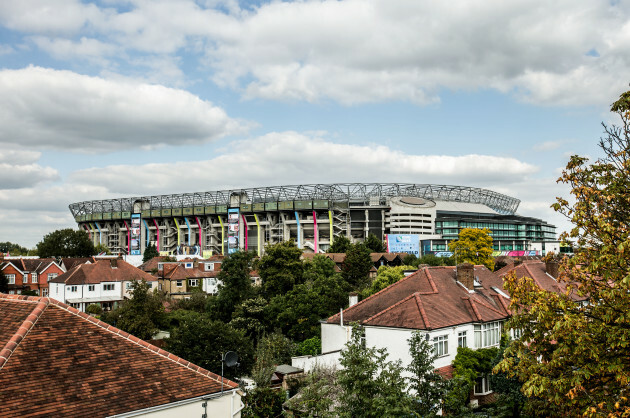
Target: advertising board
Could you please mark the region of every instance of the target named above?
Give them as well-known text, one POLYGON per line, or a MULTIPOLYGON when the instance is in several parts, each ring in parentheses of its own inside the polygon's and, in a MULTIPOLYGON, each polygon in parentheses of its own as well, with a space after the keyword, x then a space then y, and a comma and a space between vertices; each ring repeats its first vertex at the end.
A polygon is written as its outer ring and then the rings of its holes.
POLYGON ((416 257, 420 257, 420 237, 421 236, 417 235, 390 234, 386 235, 387 239, 387 251, 390 253, 406 253, 415 255, 416 257))
POLYGON ((130 236, 131 240, 130 245, 130 255, 141 255, 140 242, 140 236, 141 232, 140 227, 141 219, 140 214, 131 214, 131 231, 130 236))
POLYGON ((239 216, 240 212, 239 208, 229 208, 228 211, 228 251, 227 251, 229 255, 239 250, 239 216))

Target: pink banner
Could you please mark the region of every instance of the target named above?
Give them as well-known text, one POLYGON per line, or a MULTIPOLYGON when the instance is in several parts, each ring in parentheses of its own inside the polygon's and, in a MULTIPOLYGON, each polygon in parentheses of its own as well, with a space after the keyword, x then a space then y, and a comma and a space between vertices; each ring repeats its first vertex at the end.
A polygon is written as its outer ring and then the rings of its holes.
POLYGON ((157 239, 156 248, 159 253, 160 247, 160 231, 157 223, 155 219, 153 219, 154 224, 156 227, 156 233, 157 239))
POLYGON ((247 222, 244 214, 243 213, 242 218, 244 226, 244 247, 247 252, 248 249, 248 233, 247 222))
POLYGON ((313 211, 314 232, 314 250, 317 255, 318 252, 318 233, 317 224, 316 213, 317 212, 313 211))
POLYGON ((127 229, 127 239, 128 237, 127 245, 127 249, 128 255, 130 252, 130 248, 131 240, 130 235, 131 237, 131 231, 129 226, 127 222, 125 221, 123 221, 127 229))

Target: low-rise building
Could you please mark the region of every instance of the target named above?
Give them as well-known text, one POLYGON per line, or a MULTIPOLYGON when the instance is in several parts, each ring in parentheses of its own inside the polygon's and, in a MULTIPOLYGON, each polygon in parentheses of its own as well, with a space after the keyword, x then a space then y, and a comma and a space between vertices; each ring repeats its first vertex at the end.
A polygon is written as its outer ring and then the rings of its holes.
POLYGON ((0 264, 0 269, 7 279, 9 284, 8 289, 9 294, 19 294, 27 290, 35 292, 35 294, 43 296, 48 296, 49 288, 49 281, 66 271, 63 267, 58 264, 55 259, 51 258, 23 257, 7 257, 0 264))
POLYGON ((230 418, 239 418, 243 406, 237 384, 131 335, 54 299, 0 294, 0 360, 0 416, 69 416, 102 417, 196 417, 206 416, 230 418))
POLYGON ((107 259, 96 259, 93 263, 85 264, 79 264, 63 274, 56 277, 49 282, 50 292, 50 297, 58 301, 66 303, 82 312, 91 304, 98 304, 104 311, 111 310, 116 304, 131 297, 132 285, 135 281, 146 280, 152 289, 157 289, 157 278, 131 265, 120 258, 109 258, 107 259))

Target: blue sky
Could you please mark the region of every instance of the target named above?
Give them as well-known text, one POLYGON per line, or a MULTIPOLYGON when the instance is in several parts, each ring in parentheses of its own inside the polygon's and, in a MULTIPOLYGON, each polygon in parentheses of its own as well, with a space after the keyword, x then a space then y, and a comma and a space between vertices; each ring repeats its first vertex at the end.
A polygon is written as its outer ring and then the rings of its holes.
POLYGON ((71 0, 25 1, 0 3, 0 238, 33 247, 46 232, 75 225, 66 206, 77 201, 124 196, 215 190, 224 188, 323 182, 401 182, 457 184, 489 188, 522 199, 519 213, 549 220, 563 230, 569 225, 549 208, 556 195, 568 196, 567 188, 554 183, 570 154, 598 157, 597 141, 602 131, 601 122, 617 122, 607 108, 630 83, 630 2, 574 1, 465 1, 439 2, 346 0, 342 1, 244 2, 229 0, 105 0, 98 2, 71 0))

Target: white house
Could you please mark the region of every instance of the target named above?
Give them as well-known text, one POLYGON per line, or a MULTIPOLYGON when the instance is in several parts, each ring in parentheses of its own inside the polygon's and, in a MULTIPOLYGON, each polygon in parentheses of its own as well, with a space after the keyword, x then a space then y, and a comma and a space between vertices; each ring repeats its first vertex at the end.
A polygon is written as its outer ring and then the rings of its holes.
MULTIPOLYGON (((339 359, 341 351, 350 339, 352 322, 364 326, 365 342, 369 347, 386 348, 390 360, 401 360, 405 367, 411 363, 408 341, 414 331, 420 330, 432 344, 438 356, 434 364, 435 368, 448 375, 458 347, 481 348, 499 346, 502 324, 509 317, 508 307, 509 299, 499 286, 501 280, 484 266, 474 266, 470 264, 463 264, 456 267, 426 267, 356 304, 329 318, 321 325, 322 355, 297 357, 291 363, 309 372, 315 364, 328 365, 334 364, 340 369, 339 359)), ((475 390, 476 394, 482 395, 490 392, 487 383, 482 381, 475 390)))
POLYGON ((116 303, 131 298, 132 286, 133 281, 145 279, 152 289, 157 289, 157 278, 127 263, 121 259, 112 258, 110 259, 98 259, 90 264, 78 264, 67 272, 56 277, 49 282, 49 296, 54 299, 68 304, 82 312, 91 304, 98 304, 105 310, 111 310, 116 303))

